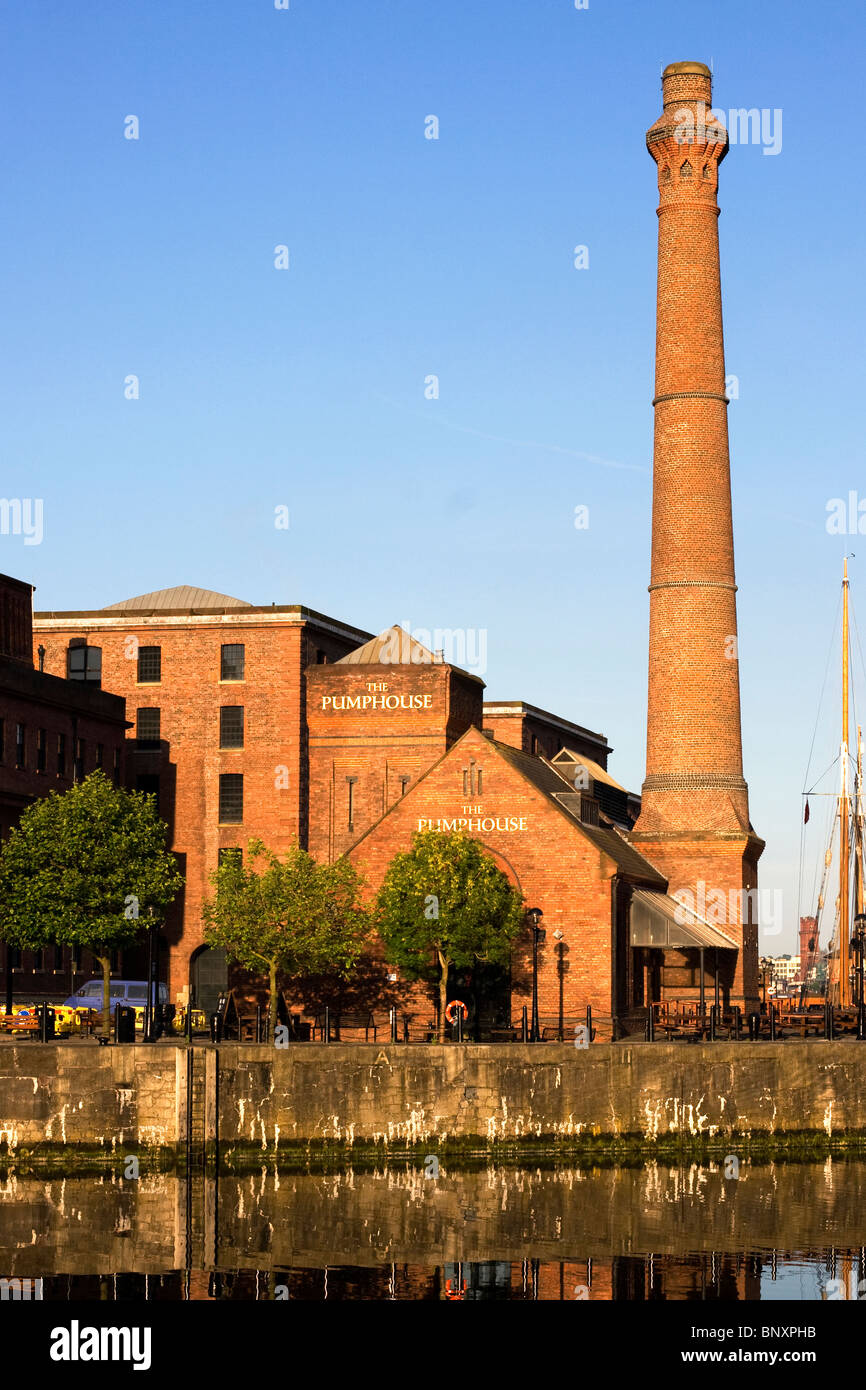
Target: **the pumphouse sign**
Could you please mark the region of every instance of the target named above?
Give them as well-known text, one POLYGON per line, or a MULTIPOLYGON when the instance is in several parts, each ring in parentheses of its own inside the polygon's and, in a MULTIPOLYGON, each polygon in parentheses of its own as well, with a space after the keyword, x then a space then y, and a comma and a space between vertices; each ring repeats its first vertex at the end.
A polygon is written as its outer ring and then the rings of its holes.
POLYGON ((460 831, 468 833, 482 833, 527 831, 527 816, 485 815, 480 805, 466 805, 462 807, 461 815, 453 818, 419 818, 417 822, 417 830, 460 831))
POLYGON ((334 711, 351 710, 355 711, 378 710, 426 710, 432 708, 433 697, 431 693, 405 693, 399 694, 390 692, 388 684, 384 682, 369 682, 365 693, 324 695, 320 697, 322 711, 334 711))

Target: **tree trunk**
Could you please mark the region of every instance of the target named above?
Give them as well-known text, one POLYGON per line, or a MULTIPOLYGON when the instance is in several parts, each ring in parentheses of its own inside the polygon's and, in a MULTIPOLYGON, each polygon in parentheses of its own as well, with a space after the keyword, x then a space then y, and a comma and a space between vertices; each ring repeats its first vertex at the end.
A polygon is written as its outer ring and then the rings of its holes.
POLYGON ((448 986, 449 960, 441 951, 437 951, 440 967, 439 998, 439 1041, 444 1043, 448 1026, 445 1014, 446 1007, 448 1002, 448 986))
POLYGON ((103 998, 102 1013, 103 1017, 102 1030, 102 1035, 108 1037, 111 1030, 110 997, 110 956, 96 956, 102 968, 103 976, 103 998))
POLYGON ((277 1002, 277 967, 275 962, 270 962, 269 969, 269 995, 268 1018, 268 1041, 272 1042, 274 1038, 277 1002))

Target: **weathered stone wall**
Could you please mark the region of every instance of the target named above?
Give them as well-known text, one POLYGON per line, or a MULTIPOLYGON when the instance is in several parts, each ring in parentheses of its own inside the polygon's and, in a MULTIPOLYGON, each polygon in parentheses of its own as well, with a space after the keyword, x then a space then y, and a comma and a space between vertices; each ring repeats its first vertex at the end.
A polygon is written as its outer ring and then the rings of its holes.
POLYGON ((39 1146, 101 1145, 121 1152, 124 1145, 161 1148, 174 1145, 179 1131, 178 1098, 185 1093, 186 1061, 183 1049, 137 1045, 101 1047, 91 1043, 40 1044, 30 1040, 17 1045, 0 1047, 0 1145, 12 1152, 39 1146))
POLYGON ((598 1044, 584 1051, 568 1045, 383 1046, 276 1049, 265 1047, 223 1045, 219 1051, 220 1145, 242 1141, 270 1149, 277 1143, 317 1140, 410 1143, 474 1136, 490 1141, 638 1137, 651 1141, 669 1137, 714 1138, 730 1134, 775 1135, 812 1131, 829 1135, 866 1131, 866 1050, 851 1042, 787 1042, 780 1044, 598 1044))
MULTIPOLYGON (((287 1048, 231 1044, 195 1049, 199 1090, 193 1112, 195 1143, 210 1144, 218 1133, 222 1152, 242 1146, 273 1152, 279 1146, 312 1142, 430 1144, 466 1138, 499 1143, 523 1140, 572 1142, 615 1137, 645 1141, 775 1137, 812 1131, 830 1137, 866 1133, 866 1051, 853 1042, 789 1041, 779 1044, 598 1044, 584 1051, 568 1045, 524 1046, 297 1045, 287 1048)), ((86 1044, 26 1044, 0 1048, 0 1145, 8 1151, 99 1145, 115 1151, 171 1147, 186 1142, 187 1053, 183 1046, 98 1047, 86 1044)))

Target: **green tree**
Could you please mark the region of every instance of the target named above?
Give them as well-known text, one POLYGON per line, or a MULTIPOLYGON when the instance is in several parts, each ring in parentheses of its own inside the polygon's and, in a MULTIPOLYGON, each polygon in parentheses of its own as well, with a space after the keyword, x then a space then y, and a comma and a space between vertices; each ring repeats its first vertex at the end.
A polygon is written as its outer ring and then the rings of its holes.
POLYGON ((376 926, 384 942, 387 958, 399 966, 406 977, 438 984, 440 1033, 443 1028, 450 967, 465 968, 479 961, 503 965, 509 961, 512 942, 524 924, 522 897, 488 855, 480 843, 464 833, 452 833, 429 830, 414 833, 411 850, 392 859, 376 901, 376 926))
POLYGON ((246 865, 239 855, 230 855, 210 878, 215 894, 203 904, 204 936, 209 945, 220 947, 243 967, 259 972, 266 967, 269 979, 269 1030, 272 1034, 276 1018, 278 972, 297 978, 326 973, 346 978, 350 975, 369 935, 369 916, 360 902, 361 880, 349 861, 342 859, 333 864, 319 864, 297 844, 282 856, 266 847, 261 840, 253 839, 248 844, 246 865))
POLYGON ((110 951, 129 945, 163 915, 184 882, 174 855, 166 848, 167 826, 158 816, 154 797, 116 787, 99 769, 63 793, 54 792, 29 806, 0 849, 0 936, 18 948, 39 949, 52 943, 89 949, 100 963, 103 974, 103 1031, 108 1033, 110 1023, 110 951))

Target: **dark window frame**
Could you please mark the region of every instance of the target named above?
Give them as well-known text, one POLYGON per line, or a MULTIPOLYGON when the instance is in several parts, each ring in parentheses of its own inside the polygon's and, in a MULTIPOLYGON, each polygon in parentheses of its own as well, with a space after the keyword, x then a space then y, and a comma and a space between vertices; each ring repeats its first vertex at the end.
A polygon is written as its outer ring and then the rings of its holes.
POLYGON ((102 648, 90 645, 86 640, 73 640, 67 645, 66 660, 66 679, 95 685, 101 688, 102 680, 102 648))
POLYGON ((220 672, 220 682, 226 682, 238 683, 245 681, 245 643, 227 643, 221 645, 220 672), (240 674, 226 674, 231 669, 237 669, 239 666, 240 674), (229 657, 228 653, 240 654, 239 656, 229 657), (230 665, 234 661, 234 668, 230 665))
POLYGON ((222 773, 219 777, 219 796, 218 819, 219 824, 242 824, 244 816, 244 789, 242 773, 222 773))
POLYGON ((149 645, 139 645, 137 652, 137 684, 161 684, 161 664, 162 650, 161 646, 149 645), (152 674, 153 670, 157 674, 152 674))
POLYGON ((136 746, 138 750, 159 749, 161 740, 161 707, 148 706, 136 708, 136 746))
POLYGON ((220 720, 219 743, 220 749, 243 749, 245 742, 245 707, 241 705, 225 705, 220 707, 220 720), (237 726, 239 722, 239 728, 226 730, 226 726, 233 722, 225 716, 239 712, 239 720, 234 721, 237 726))

